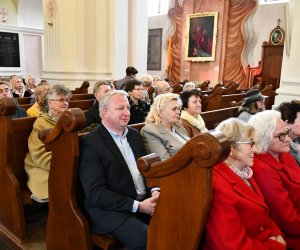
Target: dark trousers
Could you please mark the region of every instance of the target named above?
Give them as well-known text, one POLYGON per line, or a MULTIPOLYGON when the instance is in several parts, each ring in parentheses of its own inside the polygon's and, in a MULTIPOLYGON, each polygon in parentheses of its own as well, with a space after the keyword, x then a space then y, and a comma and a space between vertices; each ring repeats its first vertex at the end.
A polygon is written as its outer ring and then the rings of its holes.
POLYGON ((114 236, 122 242, 128 249, 129 250, 146 250, 147 244, 147 236, 148 226, 142 221, 136 217, 137 216, 132 215, 117 228, 113 231, 109 233, 114 236))

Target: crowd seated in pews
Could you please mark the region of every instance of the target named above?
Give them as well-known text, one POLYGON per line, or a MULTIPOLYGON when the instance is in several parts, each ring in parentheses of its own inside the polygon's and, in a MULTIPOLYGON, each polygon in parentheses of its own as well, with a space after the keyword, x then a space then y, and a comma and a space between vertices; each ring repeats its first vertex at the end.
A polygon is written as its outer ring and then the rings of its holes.
POLYGON ((63 112, 67 110, 69 106, 69 100, 71 96, 71 93, 69 89, 62 85, 52 85, 43 96, 42 102, 44 106, 42 107, 43 111, 41 115, 37 118, 33 125, 32 131, 28 139, 28 147, 29 151, 26 155, 24 162, 26 172, 28 176, 28 186, 32 194, 32 198, 38 202, 42 202, 47 201, 48 197, 48 178, 50 169, 51 161, 51 153, 46 152, 45 145, 40 141, 38 137, 38 133, 41 129, 45 129, 54 128, 63 112))
POLYGON ((171 93, 161 94, 155 98, 150 110, 146 119, 145 125, 142 130, 141 133, 144 139, 145 146, 148 153, 155 153, 159 155, 162 160, 167 159, 177 153, 182 146, 190 139, 185 129, 180 123, 180 112, 182 104, 179 95, 171 93))
POLYGON ((201 101, 201 97, 200 99, 201 94, 199 90, 193 89, 195 90, 187 91, 183 91, 180 95, 180 96, 182 103, 181 118, 181 122, 183 126, 187 131, 190 138, 191 138, 201 132, 206 132, 208 131, 206 127, 203 119, 201 116, 201 107, 202 109, 201 101))

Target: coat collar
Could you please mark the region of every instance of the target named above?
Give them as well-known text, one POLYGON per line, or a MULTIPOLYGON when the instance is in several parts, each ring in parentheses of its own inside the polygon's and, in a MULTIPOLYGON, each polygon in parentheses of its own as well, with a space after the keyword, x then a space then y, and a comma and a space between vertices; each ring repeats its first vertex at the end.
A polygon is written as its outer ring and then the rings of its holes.
MULTIPOLYGON (((176 125, 175 123, 174 128, 176 132, 177 133, 183 138, 187 141, 190 139, 187 134, 187 132, 181 125, 177 124, 176 125)), ((159 132, 162 134, 166 134, 171 133, 160 123, 157 127, 159 132)))
POLYGON ((224 178, 231 184, 234 190, 246 199, 250 200, 255 203, 261 206, 266 208, 268 211, 268 208, 264 201, 263 196, 253 178, 250 178, 249 181, 251 184, 253 188, 253 190, 238 176, 224 163, 222 162, 215 167, 214 170, 215 171, 224 178))
MULTIPOLYGON (((134 185, 133 182, 132 176, 130 172, 127 164, 123 156, 115 142, 109 132, 102 123, 98 126, 97 130, 100 135, 101 139, 112 153, 118 160, 118 161, 122 167, 123 170, 127 177, 128 178, 131 180, 132 185, 134 185)), ((135 147, 133 147, 133 144, 129 142, 135 156, 135 158, 137 157, 136 154, 135 147)), ((128 138, 128 133, 127 135, 127 140, 128 138)))

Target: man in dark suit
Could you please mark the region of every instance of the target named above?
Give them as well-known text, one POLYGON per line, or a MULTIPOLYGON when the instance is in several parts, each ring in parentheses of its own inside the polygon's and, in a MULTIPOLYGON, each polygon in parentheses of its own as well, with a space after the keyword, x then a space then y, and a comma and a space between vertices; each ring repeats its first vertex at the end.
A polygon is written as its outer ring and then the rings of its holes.
POLYGON ((147 215, 152 215, 154 211, 159 193, 158 188, 153 188, 151 191, 146 188, 144 181, 136 165, 136 160, 140 157, 146 154, 142 138, 139 132, 127 126, 130 118, 130 108, 126 92, 119 90, 109 92, 102 97, 99 102, 100 114, 103 122, 93 131, 81 139, 80 152, 79 173, 84 192, 84 205, 88 215, 90 222, 91 231, 101 234, 108 233, 114 236, 124 243, 128 249, 146 249, 147 235, 147 225, 141 218, 147 215), (145 198, 150 196, 150 192, 153 197, 145 198))
POLYGON ((93 91, 95 98, 96 99, 94 103, 85 114, 86 118, 86 127, 87 127, 93 124, 99 124, 101 121, 99 114, 99 106, 98 102, 101 97, 107 92, 112 90, 112 85, 110 82, 106 81, 97 81, 94 86, 93 91))

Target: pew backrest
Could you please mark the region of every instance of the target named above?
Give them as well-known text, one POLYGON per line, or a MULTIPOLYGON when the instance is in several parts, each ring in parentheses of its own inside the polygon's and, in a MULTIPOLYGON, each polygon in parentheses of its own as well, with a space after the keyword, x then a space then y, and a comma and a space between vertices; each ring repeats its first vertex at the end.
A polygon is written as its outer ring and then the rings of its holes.
POLYGON ((227 158, 230 151, 230 145, 223 134, 219 132, 213 131, 212 134, 206 133, 200 134, 194 137, 189 141, 185 145, 176 155, 164 161, 158 161, 159 157, 154 154, 143 157, 138 160, 138 167, 143 176, 147 179, 147 186, 159 186, 161 190, 157 204, 148 229, 147 250, 167 249, 178 250, 184 249, 197 250, 206 222, 212 199, 212 166, 221 161, 227 158))

